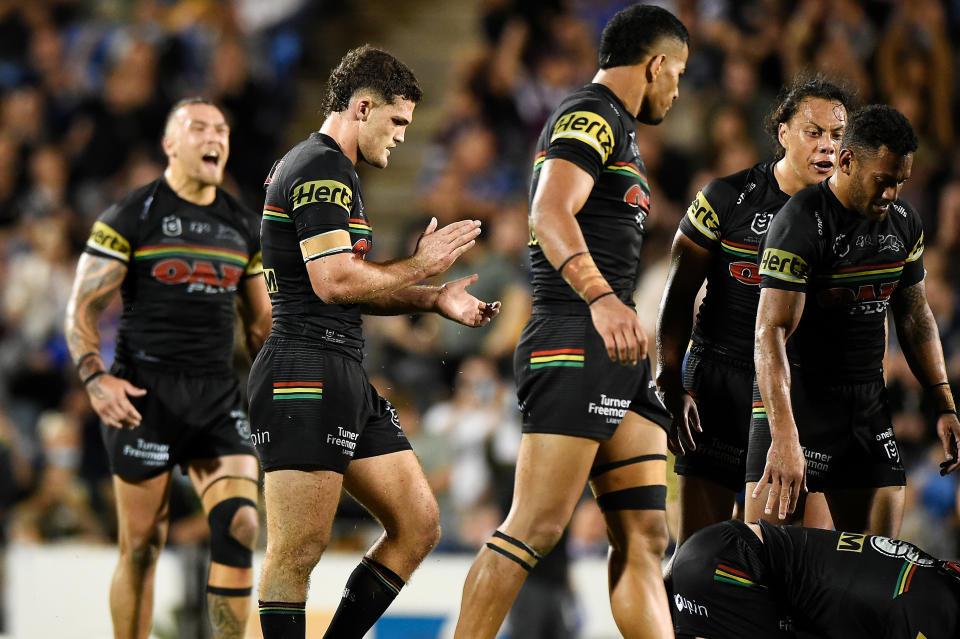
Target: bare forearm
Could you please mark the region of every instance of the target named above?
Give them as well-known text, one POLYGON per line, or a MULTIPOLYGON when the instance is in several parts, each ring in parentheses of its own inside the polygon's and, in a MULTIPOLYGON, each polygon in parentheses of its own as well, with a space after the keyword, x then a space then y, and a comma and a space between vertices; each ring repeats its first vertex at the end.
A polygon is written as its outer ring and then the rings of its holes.
POLYGON ((426 274, 413 257, 381 264, 354 258, 350 268, 339 270, 336 277, 324 275, 316 276, 310 274, 315 294, 327 303, 340 304, 359 304, 363 305, 380 303, 425 278, 426 274))
POLYGON ((115 260, 104 258, 97 258, 84 254, 79 260, 73 290, 67 306, 65 329, 65 336, 71 355, 78 366, 78 371, 81 379, 85 379, 98 371, 103 370, 104 366, 99 354, 100 344, 100 336, 98 322, 103 311, 117 293, 126 272, 126 266, 115 260))
POLYGON ((436 301, 440 291, 440 287, 423 285, 412 285, 376 299, 361 304, 361 311, 366 314, 373 315, 398 315, 431 311, 435 309, 436 301))
POLYGON ((758 385, 769 424, 772 438, 797 437, 797 430, 793 414, 790 392, 792 383, 789 362, 786 352, 786 332, 782 327, 758 325, 756 333, 756 344, 754 360, 758 385))
POLYGON ((926 300, 924 286, 922 282, 898 292, 893 301, 894 320, 901 348, 913 374, 921 385, 927 387, 947 380, 947 374, 938 327, 926 300))
POLYGON ((668 289, 661 306, 657 324, 657 370, 656 377, 658 385, 662 387, 668 386, 677 387, 682 386, 682 366, 692 328, 692 317, 689 306, 677 296, 671 296, 668 289))

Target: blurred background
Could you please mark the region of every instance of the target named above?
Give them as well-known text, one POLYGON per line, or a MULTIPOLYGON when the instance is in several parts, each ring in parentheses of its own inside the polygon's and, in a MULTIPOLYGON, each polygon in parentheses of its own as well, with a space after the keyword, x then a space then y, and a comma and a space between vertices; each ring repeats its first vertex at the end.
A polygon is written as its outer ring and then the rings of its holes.
MULTIPOLYGON (((520 426, 512 382, 512 352, 529 310, 526 204, 533 145, 544 121, 562 97, 591 78, 596 69, 596 46, 603 23, 627 2, 602 0, 0 0, 0 397, 0 551, 78 542, 110 548, 116 531, 110 479, 96 421, 67 352, 61 328, 75 264, 93 221, 109 203, 161 174, 164 164, 159 141, 166 112, 181 96, 204 95, 224 106, 232 128, 227 188, 255 211, 262 206, 262 182, 273 161, 320 124, 323 86, 330 69, 348 48, 367 42, 386 48, 412 66, 425 91, 403 145, 384 171, 360 167, 369 214, 376 229, 375 261, 405 255, 432 215, 444 223, 469 217, 484 221, 482 241, 456 264, 447 279, 478 272, 477 297, 503 300, 503 313, 488 329, 468 329, 430 317, 366 318, 367 368, 377 388, 394 403, 440 501, 444 534, 436 553, 473 553, 502 519, 509 500, 520 426)), ((637 304, 651 340, 673 234, 693 194, 709 180, 774 156, 763 122, 781 85, 799 71, 822 71, 853 86, 861 103, 887 102, 909 116, 922 141, 903 195, 924 217, 928 298, 940 327, 952 382, 960 383, 960 263, 960 172, 957 83, 960 0, 679 0, 659 3, 677 14, 692 33, 691 53, 678 100, 662 126, 638 128, 638 140, 654 193, 637 304)), ((898 441, 908 474, 908 501, 902 536, 941 556, 958 556, 957 480, 939 477, 932 416, 892 337, 887 366, 898 441)), ((592 499, 584 499, 544 583, 566 588, 568 564, 605 555, 604 526, 592 499)), ((174 490, 170 543, 202 567, 207 523, 186 481, 177 481, 174 490)), ((350 498, 344 498, 331 549, 358 553, 376 536, 377 527, 350 498)), ((103 317, 104 354, 109 363, 119 304, 103 317)), ((0 608, 0 634, 18 612, 0 608)), ((250 361, 239 353, 241 374, 250 361)))

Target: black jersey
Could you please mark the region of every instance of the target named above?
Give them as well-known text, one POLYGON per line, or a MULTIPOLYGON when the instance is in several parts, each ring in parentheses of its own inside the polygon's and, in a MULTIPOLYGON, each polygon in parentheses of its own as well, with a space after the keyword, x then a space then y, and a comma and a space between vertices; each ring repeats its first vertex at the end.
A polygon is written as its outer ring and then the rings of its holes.
POLYGON ((786 605, 797 627, 829 638, 868 637, 882 639, 954 639, 960 625, 960 583, 938 568, 936 559, 909 543, 892 538, 791 526, 773 526, 761 521, 763 540, 762 558, 767 567, 766 582, 786 605))
MULTIPOLYGON (((538 141, 530 190, 531 203, 537 187, 540 169, 546 160, 559 158, 572 162, 590 174, 596 180, 592 191, 576 218, 588 248, 597 266, 620 300, 631 305, 636 282, 645 220, 649 213, 650 195, 645 169, 637 147, 635 119, 612 91, 600 84, 589 84, 564 99, 548 120, 538 141)), ((534 304, 549 303, 576 303, 586 313, 586 305, 546 258, 531 228, 530 246, 534 304)))
POLYGON ((231 371, 234 342, 235 299, 241 279, 262 273, 262 268, 256 215, 219 188, 213 204, 201 206, 182 199, 161 178, 134 191, 105 211, 94 224, 84 251, 93 255, 116 259, 129 266, 121 287, 123 308, 118 331, 116 356, 118 361, 201 372, 231 371))
POLYGON ((355 166, 330 136, 315 132, 293 148, 275 164, 267 181, 261 235, 265 276, 273 310, 273 333, 322 343, 359 359, 362 346, 362 323, 360 307, 354 304, 327 304, 313 290, 306 266, 307 261, 338 253, 351 252, 363 258, 371 248, 373 239, 372 228, 366 217, 355 166))
POLYGON ((790 197, 780 189, 773 172, 774 163, 763 163, 731 175, 713 180, 698 193, 680 224, 680 231, 698 245, 710 251, 712 256, 707 275, 707 291, 699 310, 693 333, 694 343, 706 346, 715 352, 753 363, 754 331, 759 294, 760 277, 757 265, 758 247, 774 216, 790 197))
POLYGON ((805 373, 830 383, 855 383, 875 380, 882 376, 882 360, 886 344, 885 321, 889 300, 896 288, 914 285, 925 277, 921 258, 924 244, 921 221, 910 205, 900 199, 892 203, 883 221, 871 221, 854 211, 844 208, 825 182, 802 190, 790 199, 773 221, 762 243, 760 264, 761 286, 805 292, 806 296, 802 317, 788 345, 789 361, 805 373))

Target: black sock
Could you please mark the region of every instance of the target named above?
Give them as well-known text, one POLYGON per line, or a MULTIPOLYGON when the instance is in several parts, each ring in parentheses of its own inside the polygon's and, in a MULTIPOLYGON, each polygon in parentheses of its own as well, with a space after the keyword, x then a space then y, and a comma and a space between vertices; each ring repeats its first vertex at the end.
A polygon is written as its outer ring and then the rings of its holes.
POLYGON ((323 639, 361 639, 383 613, 399 593, 405 582, 391 570, 368 557, 364 557, 348 579, 341 601, 323 639))
POLYGON ((305 639, 305 602, 293 602, 259 601, 259 616, 263 639, 305 639))

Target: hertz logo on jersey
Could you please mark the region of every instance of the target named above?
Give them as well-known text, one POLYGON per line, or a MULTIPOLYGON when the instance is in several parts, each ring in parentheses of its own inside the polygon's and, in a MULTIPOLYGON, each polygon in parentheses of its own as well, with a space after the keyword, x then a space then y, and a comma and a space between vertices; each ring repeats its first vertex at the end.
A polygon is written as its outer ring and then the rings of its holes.
POLYGON ((716 213, 704 195, 702 191, 700 191, 688 208, 687 215, 693 225, 704 235, 708 238, 714 241, 719 241, 720 237, 719 228, 719 219, 716 213))
POLYGON ((293 210, 312 203, 331 203, 339 206, 349 212, 352 207, 354 199, 352 190, 341 182, 333 180, 317 180, 303 183, 295 188, 291 199, 293 210))
POLYGON ((98 221, 93 224, 90 237, 88 238, 87 245, 95 250, 102 252, 119 259, 124 262, 129 262, 131 255, 131 248, 129 242, 113 228, 102 222, 98 221))
POLYGON ((581 141, 591 147, 601 156, 601 160, 605 163, 612 152, 614 147, 614 140, 611 128, 603 117, 598 114, 587 111, 575 111, 561 116, 556 122, 551 135, 550 142, 560 139, 573 139, 581 141))
POLYGON ((810 270, 809 266, 801 257, 789 252, 777 249, 767 248, 764 252, 760 264, 760 275, 773 277, 785 281, 797 283, 806 283, 808 279, 810 270))

